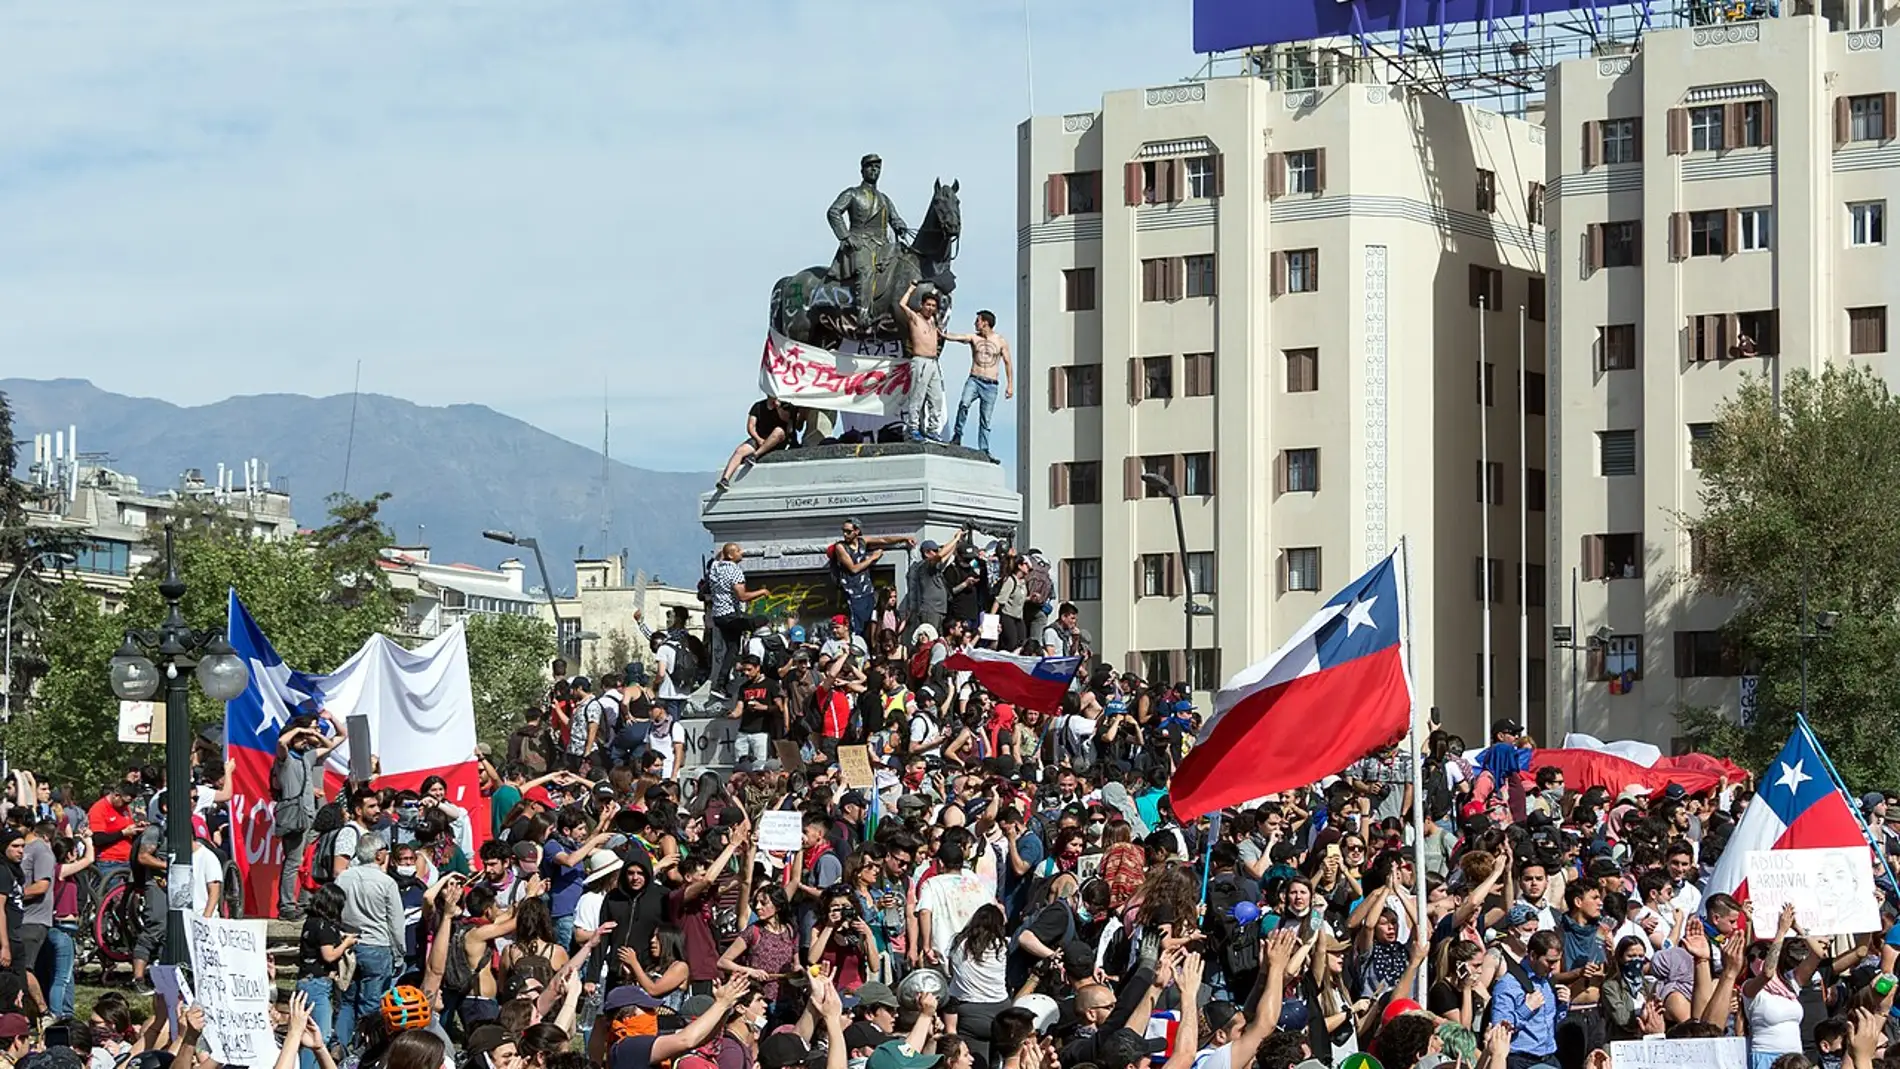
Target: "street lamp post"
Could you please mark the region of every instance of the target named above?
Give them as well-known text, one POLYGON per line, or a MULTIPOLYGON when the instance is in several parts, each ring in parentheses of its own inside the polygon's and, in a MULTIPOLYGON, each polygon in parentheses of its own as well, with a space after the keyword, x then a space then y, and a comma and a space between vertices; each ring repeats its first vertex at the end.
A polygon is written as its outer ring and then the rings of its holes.
POLYGON ((529 549, 533 554, 554 623, 558 647, 565 657, 567 644, 561 635, 562 619, 557 606, 550 578, 537 540, 529 536, 519 536, 510 531, 489 529, 482 532, 484 538, 495 542, 529 549))
POLYGON ((1798 636, 1800 643, 1800 712, 1804 722, 1809 714, 1808 674, 1809 649, 1811 642, 1832 634, 1839 622, 1840 614, 1831 610, 1810 614, 1808 596, 1808 575, 1804 568, 1800 591, 1800 629, 1798 636))
POLYGON ((166 738, 166 818, 170 904, 163 964, 180 964, 186 961, 185 911, 189 908, 193 843, 190 764, 189 681, 194 674, 208 699, 224 703, 241 695, 249 684, 249 668, 236 654, 219 629, 193 630, 182 616, 181 601, 186 591, 175 565, 172 526, 167 523, 164 537, 166 574, 158 589, 167 606, 166 618, 157 629, 126 629, 123 644, 110 661, 111 690, 122 700, 146 701, 164 687, 166 738))
POLYGON ((1170 500, 1177 537, 1177 546, 1184 593, 1184 639, 1187 682, 1190 692, 1195 689, 1194 672, 1194 618, 1198 615, 1211 614, 1211 610, 1196 603, 1193 578, 1189 565, 1179 490, 1170 480, 1158 474, 1150 472, 1142 474, 1142 482, 1164 495, 1170 500))

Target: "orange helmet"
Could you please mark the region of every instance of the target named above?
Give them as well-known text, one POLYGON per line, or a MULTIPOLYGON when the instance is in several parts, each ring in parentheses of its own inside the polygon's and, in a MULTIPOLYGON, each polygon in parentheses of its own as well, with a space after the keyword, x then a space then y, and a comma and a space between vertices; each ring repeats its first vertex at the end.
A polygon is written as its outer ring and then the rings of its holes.
POLYGON ((386 1025, 393 1031, 427 1028, 432 1021, 432 1008, 428 998, 421 989, 410 985, 400 985, 387 992, 381 1000, 381 1014, 386 1025))

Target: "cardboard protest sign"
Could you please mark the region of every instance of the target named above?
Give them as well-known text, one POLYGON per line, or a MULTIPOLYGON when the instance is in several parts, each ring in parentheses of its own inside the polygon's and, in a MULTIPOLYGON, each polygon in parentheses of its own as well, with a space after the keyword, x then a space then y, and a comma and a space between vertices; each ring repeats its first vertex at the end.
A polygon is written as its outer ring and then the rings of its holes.
POLYGON ((1752 851, 1747 854, 1747 883, 1757 938, 1772 937, 1783 905, 1792 902, 1803 933, 1818 936, 1861 934, 1886 928, 1880 922, 1870 854, 1866 847, 1822 848, 1752 851))
POLYGON ((189 915, 186 924, 194 987, 206 1019, 200 1048, 220 1064, 262 1067, 274 1064, 279 1053, 269 1013, 273 983, 266 957, 266 920, 233 921, 189 915))

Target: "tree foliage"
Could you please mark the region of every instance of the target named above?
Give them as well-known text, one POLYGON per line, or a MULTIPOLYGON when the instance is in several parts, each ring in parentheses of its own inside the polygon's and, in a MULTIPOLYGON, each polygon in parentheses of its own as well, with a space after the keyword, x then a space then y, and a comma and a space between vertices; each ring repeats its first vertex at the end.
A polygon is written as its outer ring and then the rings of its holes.
POLYGON ((556 645, 552 626, 537 618, 514 615, 477 615, 468 619, 465 628, 478 739, 491 744, 501 754, 507 737, 522 721, 525 710, 541 702, 547 691, 545 667, 553 657, 556 645))
POLYGON ((78 554, 86 542, 76 531, 29 524, 29 507, 38 495, 51 493, 14 477, 19 459, 8 396, 0 391, 0 628, 11 629, 0 640, 11 639, 10 676, 6 679, 5 710, 23 709, 28 694, 48 670, 47 652, 39 641, 50 597, 58 585, 62 558, 78 554))
POLYGON ((1732 597, 1735 610, 1727 629, 1759 683, 1756 718, 1745 727, 1724 711, 1686 710, 1684 723, 1702 747, 1760 769, 1788 738, 1801 707, 1801 661, 1807 648, 1808 719, 1852 788, 1900 781, 1900 519, 1900 403, 1872 371, 1832 365, 1817 378, 1798 372, 1787 378, 1778 398, 1766 379, 1750 377, 1720 412, 1713 439, 1697 449, 1703 483, 1700 518, 1687 524, 1696 542, 1696 574, 1686 579, 1702 592, 1732 597), (1824 635, 1813 619, 1820 612, 1839 613, 1838 623, 1824 635))

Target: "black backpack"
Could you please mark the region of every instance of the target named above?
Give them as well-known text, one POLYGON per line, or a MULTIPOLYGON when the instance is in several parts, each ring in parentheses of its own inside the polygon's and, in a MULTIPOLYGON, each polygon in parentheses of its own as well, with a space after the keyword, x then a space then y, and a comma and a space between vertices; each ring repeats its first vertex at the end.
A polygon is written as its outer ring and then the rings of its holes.
POLYGON ((680 694, 691 694, 705 684, 709 673, 709 659, 705 654, 703 645, 694 637, 676 635, 668 638, 665 644, 674 650, 674 665, 670 674, 673 686, 680 694))
POLYGON ((766 674, 776 679, 779 670, 789 659, 789 644, 784 635, 774 632, 766 635, 761 641, 763 653, 761 659, 762 667, 766 674))
POLYGON ((334 877, 334 867, 331 862, 341 832, 347 823, 342 796, 320 807, 315 814, 310 831, 317 836, 316 853, 311 865, 311 879, 319 885, 330 882, 334 877))
POLYGON ((472 989, 477 970, 469 964, 466 952, 466 936, 479 920, 462 918, 452 924, 448 951, 441 980, 442 990, 452 994, 464 994, 472 989))
POLYGON ((1249 981, 1259 968, 1261 951, 1260 928, 1258 923, 1240 924, 1231 915, 1234 906, 1244 900, 1242 883, 1234 873, 1223 873, 1213 877, 1208 886, 1204 931, 1210 943, 1217 948, 1231 989, 1241 989, 1235 986, 1241 977, 1247 977, 1249 981))

